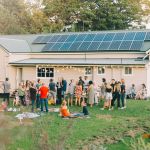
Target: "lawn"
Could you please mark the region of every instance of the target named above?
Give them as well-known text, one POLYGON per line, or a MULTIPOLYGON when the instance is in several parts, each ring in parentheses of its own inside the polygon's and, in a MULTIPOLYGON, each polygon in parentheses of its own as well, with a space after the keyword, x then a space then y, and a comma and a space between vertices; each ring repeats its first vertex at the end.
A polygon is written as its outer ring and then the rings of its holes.
MULTIPOLYGON (((150 133, 150 101, 141 101, 127 100, 127 110, 119 110, 115 109, 112 111, 104 110, 100 110, 100 106, 95 106, 92 108, 88 107, 90 114, 90 118, 64 119, 60 118, 57 113, 49 113, 41 116, 41 117, 31 120, 32 119, 25 120, 23 125, 20 125, 18 120, 15 118, 16 112, 0 112, 0 139, 1 149, 12 150, 129 150, 133 150, 136 144, 136 143, 140 143, 143 147, 148 145, 150 141, 149 139, 143 140, 141 138, 144 133, 150 133)), ((69 108, 71 112, 79 112, 83 109, 80 107, 74 106, 69 108)), ((24 111, 30 110, 30 108, 26 108, 24 111)), ((138 150, 149 150, 143 148, 138 150)))

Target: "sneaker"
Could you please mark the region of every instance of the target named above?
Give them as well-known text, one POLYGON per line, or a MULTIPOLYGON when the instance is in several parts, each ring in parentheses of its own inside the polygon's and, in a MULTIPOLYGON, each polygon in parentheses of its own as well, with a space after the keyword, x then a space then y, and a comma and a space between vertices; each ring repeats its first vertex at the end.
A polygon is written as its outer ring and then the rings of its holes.
POLYGON ((121 109, 121 107, 118 107, 118 109, 121 109))
POLYGON ((109 111, 113 109, 109 108, 108 111, 109 109, 109 111))
POLYGON ((99 108, 102 110, 104 110, 104 108, 99 108))

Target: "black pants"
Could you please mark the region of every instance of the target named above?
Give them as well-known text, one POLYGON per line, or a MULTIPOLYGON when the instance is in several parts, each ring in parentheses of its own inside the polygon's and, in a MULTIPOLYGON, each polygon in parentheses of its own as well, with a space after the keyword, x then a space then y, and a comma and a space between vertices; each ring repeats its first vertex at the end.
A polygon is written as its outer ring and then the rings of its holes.
POLYGON ((62 90, 63 89, 59 88, 57 90, 57 95, 58 103, 61 104, 62 102, 62 90))
POLYGON ((25 100, 25 96, 19 96, 19 100, 20 99, 22 105, 25 106, 26 105, 25 100))
POLYGON ((83 106, 83 114, 85 115, 89 115, 88 110, 86 106, 83 106))
POLYGON ((112 100, 111 106, 114 106, 114 104, 117 98, 117 107, 120 107, 120 94, 121 93, 117 92, 113 94, 115 95, 114 96, 112 100))
POLYGON ((9 106, 9 99, 10 93, 4 93, 4 97, 3 101, 6 101, 7 98, 7 103, 9 106))

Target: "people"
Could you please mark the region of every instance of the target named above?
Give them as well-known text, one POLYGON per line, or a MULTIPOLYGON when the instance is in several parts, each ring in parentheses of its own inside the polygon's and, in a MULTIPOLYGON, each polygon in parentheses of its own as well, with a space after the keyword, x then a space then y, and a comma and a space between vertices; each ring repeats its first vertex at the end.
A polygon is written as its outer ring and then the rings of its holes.
POLYGON ((121 90, 120 97, 122 106, 121 109, 122 109, 126 108, 125 103, 125 97, 126 91, 125 80, 123 79, 121 79, 121 90))
POLYGON ((59 77, 58 80, 58 81, 56 85, 57 89, 57 101, 58 99, 57 103, 60 104, 62 103, 62 81, 59 77))
POLYGON ((67 89, 67 82, 62 76, 62 96, 65 100, 66 91, 67 89))
POLYGON ((41 81, 38 77, 36 87, 37 94, 36 95, 36 107, 37 109, 40 108, 40 94, 39 90, 42 84, 41 85, 41 81))
POLYGON ((8 110, 7 109, 7 102, 3 101, 0 106, 0 112, 8 110))
POLYGON ((112 87, 109 82, 108 84, 107 82, 106 89, 106 98, 105 99, 103 108, 100 109, 102 110, 106 109, 111 110, 111 106, 112 94, 112 87))
POLYGON ((49 90, 47 86, 46 87, 45 83, 42 83, 42 85, 39 90, 40 92, 40 96, 41 108, 41 112, 43 112, 44 111, 43 106, 44 103, 46 111, 47 113, 48 111, 48 94, 49 90))
POLYGON ((18 95, 22 105, 25 106, 26 106, 25 97, 25 88, 23 83, 19 83, 18 91, 18 95))
POLYGON ((136 95, 136 99, 138 99, 143 100, 147 98, 147 92, 146 85, 144 83, 140 86, 142 86, 140 90, 138 91, 136 95))
POLYGON ((121 90, 120 81, 116 81, 115 83, 114 90, 114 98, 113 96, 111 107, 112 105, 112 110, 114 108, 114 104, 117 98, 117 108, 120 109, 120 94, 121 90))
POLYGON ((13 101, 13 106, 19 106, 20 104, 19 96, 17 95, 15 95, 15 97, 13 101))
POLYGON ((71 107, 73 104, 73 100, 75 89, 74 81, 75 80, 71 79, 69 84, 68 87, 68 107, 70 103, 71 107))
POLYGON ((67 104, 66 100, 63 100, 63 101, 60 108, 60 115, 63 117, 70 117, 71 114, 70 113, 68 107, 67 109, 67 104))
POLYGON ((5 100, 9 106, 10 101, 9 103, 10 92, 11 84, 10 86, 9 78, 6 78, 4 82, 3 81, 3 85, 4 99, 3 100, 5 103, 5 100), (8 101, 6 101, 6 100, 7 100, 8 101))
POLYGON ((82 113, 86 116, 89 115, 88 108, 87 110, 87 105, 85 101, 86 100, 82 100, 81 105, 83 109, 82 113))
POLYGON ((94 99, 95 93, 93 83, 92 81, 89 81, 89 86, 87 90, 88 96, 88 101, 90 105, 90 107, 92 107, 94 103, 94 99))
POLYGON ((37 88, 35 88, 33 83, 31 83, 31 85, 29 89, 30 94, 30 98, 32 106, 31 111, 34 112, 34 105, 36 101, 36 91, 37 93, 36 89, 37 88))
POLYGON ((49 88, 52 99, 53 97, 54 103, 55 105, 56 103, 56 85, 54 81, 52 80, 54 79, 50 79, 49 88))
POLYGON ((102 78, 102 83, 100 87, 101 89, 101 98, 104 99, 106 94, 106 79, 104 78, 102 78))
POLYGON ((82 89, 83 91, 81 82, 79 82, 76 84, 75 91, 75 97, 76 95, 75 105, 79 104, 78 105, 80 106, 81 102, 80 104, 81 101, 82 91, 83 93, 82 89))

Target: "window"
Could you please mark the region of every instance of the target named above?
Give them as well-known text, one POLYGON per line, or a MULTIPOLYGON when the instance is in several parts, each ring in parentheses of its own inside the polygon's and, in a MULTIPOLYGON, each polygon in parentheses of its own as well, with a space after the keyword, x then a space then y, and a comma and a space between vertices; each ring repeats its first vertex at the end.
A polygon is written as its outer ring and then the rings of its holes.
POLYGON ((37 77, 54 77, 54 68, 48 68, 42 67, 40 68, 41 67, 37 68, 37 77))
POLYGON ((98 73, 99 75, 104 74, 105 74, 105 67, 98 67, 98 73))
POLYGON ((86 67, 85 70, 85 75, 92 75, 92 68, 90 67, 86 67))
POLYGON ((132 67, 125 67, 125 75, 131 75, 132 73, 132 67))

